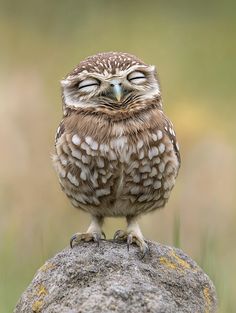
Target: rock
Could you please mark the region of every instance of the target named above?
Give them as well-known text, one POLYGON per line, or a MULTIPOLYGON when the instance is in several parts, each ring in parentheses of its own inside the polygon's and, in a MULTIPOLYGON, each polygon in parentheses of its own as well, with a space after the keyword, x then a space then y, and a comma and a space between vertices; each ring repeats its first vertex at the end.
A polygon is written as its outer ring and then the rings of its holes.
POLYGON ((206 274, 200 269, 196 263, 180 250, 149 241, 150 254, 141 259, 137 246, 131 246, 129 253, 125 244, 109 241, 102 241, 99 248, 95 243, 82 243, 72 249, 67 248, 45 263, 37 272, 33 280, 21 297, 13 313, 78 313, 125 312, 130 313, 134 312, 177 313, 211 313, 216 312, 216 294, 214 286, 206 274))

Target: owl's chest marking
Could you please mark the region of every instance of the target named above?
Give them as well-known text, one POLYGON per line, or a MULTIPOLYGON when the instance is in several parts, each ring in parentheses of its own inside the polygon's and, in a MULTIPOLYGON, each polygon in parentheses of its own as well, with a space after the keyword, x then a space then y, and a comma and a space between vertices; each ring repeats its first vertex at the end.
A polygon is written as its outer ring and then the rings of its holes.
POLYGON ((147 142, 141 139, 135 142, 126 136, 122 135, 111 139, 105 143, 99 143, 90 136, 82 138, 76 134, 70 135, 63 135, 57 143, 56 148, 55 166, 63 189, 74 205, 95 214, 97 210, 102 208, 104 215, 121 215, 130 210, 130 214, 136 214, 138 210, 150 210, 164 205, 169 197, 171 189, 174 185, 178 169, 178 162, 171 141, 166 138, 160 129, 155 132, 151 133, 147 142))

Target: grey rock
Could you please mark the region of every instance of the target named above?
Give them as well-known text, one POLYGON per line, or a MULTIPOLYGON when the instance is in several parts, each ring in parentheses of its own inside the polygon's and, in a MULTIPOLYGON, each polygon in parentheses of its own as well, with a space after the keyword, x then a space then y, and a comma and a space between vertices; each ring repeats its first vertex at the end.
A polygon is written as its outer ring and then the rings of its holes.
POLYGON ((102 241, 99 248, 95 243, 82 243, 72 249, 67 248, 45 263, 37 272, 30 285, 22 295, 13 313, 37 313, 41 312, 48 313, 77 313, 124 312, 131 313, 135 312, 166 313, 211 313, 216 312, 216 294, 214 286, 206 274, 200 269, 196 263, 180 250, 152 242, 148 243, 150 247, 150 254, 141 259, 137 246, 131 246, 129 253, 125 244, 111 241, 102 241))

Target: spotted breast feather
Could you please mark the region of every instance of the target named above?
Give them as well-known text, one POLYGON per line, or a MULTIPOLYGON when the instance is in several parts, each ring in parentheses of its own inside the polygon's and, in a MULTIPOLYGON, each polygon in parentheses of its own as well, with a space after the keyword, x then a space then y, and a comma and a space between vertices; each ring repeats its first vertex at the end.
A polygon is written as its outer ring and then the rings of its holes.
POLYGON ((109 216, 137 215, 164 206, 174 185, 179 166, 178 152, 175 139, 175 134, 171 125, 166 118, 164 124, 160 122, 158 118, 162 112, 152 114, 152 123, 145 129, 143 122, 134 126, 132 121, 126 123, 125 127, 120 122, 112 123, 104 120, 101 124, 95 123, 92 116, 77 116, 75 121, 71 117, 65 118, 59 129, 56 144, 55 164, 62 188, 74 206, 96 215, 109 216), (85 127, 88 123, 94 127, 85 127))

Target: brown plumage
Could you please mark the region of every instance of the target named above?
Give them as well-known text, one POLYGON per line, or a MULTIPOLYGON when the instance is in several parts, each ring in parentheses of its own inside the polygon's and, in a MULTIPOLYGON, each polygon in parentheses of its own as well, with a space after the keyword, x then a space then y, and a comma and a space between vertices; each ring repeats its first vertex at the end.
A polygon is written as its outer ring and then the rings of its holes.
POLYGON ((54 163, 62 189, 66 194, 74 206, 91 214, 93 219, 87 233, 76 233, 71 240, 71 245, 82 240, 93 240, 98 241, 102 235, 102 225, 104 217, 111 216, 123 216, 127 218, 128 227, 126 232, 118 230, 115 234, 115 238, 127 240, 128 244, 134 242, 139 245, 144 254, 147 250, 147 246, 137 223, 137 217, 143 214, 164 206, 174 185, 180 164, 180 156, 173 125, 163 113, 161 93, 154 66, 147 65, 135 57, 126 53, 111 52, 98 54, 84 60, 69 74, 62 80, 63 118, 56 133, 54 163))

